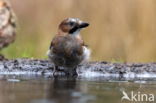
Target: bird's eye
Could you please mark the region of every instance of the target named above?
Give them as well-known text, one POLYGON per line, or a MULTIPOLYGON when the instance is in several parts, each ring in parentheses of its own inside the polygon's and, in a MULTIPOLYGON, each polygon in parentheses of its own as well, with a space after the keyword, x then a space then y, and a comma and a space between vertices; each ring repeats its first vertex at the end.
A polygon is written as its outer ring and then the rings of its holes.
POLYGON ((74 22, 70 22, 69 25, 72 26, 74 25, 74 22))

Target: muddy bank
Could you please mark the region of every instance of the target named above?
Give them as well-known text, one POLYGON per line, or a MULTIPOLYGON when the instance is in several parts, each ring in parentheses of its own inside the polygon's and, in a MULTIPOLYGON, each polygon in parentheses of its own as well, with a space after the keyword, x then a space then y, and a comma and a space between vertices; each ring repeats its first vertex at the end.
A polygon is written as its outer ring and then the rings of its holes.
MULTIPOLYGON (((90 63, 79 65, 77 69, 78 75, 84 77, 113 77, 132 78, 155 78, 156 76, 156 63, 149 63, 143 64, 139 63, 134 64, 130 63, 118 63, 100 62, 90 62, 90 63)), ((0 64, 0 74, 31 74, 48 75, 52 75, 54 70, 54 65, 47 60, 28 59, 17 59, 13 60, 9 60, 1 61, 0 64)))

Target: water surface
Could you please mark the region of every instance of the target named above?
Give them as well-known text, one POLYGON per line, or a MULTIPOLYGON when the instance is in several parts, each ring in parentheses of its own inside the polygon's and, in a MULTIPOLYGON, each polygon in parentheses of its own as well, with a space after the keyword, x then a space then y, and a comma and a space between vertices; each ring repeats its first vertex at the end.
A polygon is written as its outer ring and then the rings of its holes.
POLYGON ((117 78, 113 80, 105 79, 101 77, 93 78, 63 78, 54 78, 46 76, 28 75, 8 75, 1 75, 0 78, 0 103, 131 103, 127 100, 125 100, 121 101, 122 95, 123 97, 122 91, 124 91, 129 94, 133 91, 136 93, 145 93, 149 94, 151 93, 155 95, 156 95, 156 83, 154 79, 148 80, 139 80, 139 79, 134 81, 128 80, 129 81, 121 80, 117 78))

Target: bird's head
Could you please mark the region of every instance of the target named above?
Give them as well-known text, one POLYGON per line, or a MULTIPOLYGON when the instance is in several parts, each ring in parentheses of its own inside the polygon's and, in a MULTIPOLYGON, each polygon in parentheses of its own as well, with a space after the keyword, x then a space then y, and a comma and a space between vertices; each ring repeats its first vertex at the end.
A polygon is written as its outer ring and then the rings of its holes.
POLYGON ((77 18, 68 18, 64 20, 60 23, 59 28, 59 33, 61 34, 62 32, 62 34, 77 35, 80 33, 80 30, 90 25, 89 24, 89 23, 84 22, 77 18))

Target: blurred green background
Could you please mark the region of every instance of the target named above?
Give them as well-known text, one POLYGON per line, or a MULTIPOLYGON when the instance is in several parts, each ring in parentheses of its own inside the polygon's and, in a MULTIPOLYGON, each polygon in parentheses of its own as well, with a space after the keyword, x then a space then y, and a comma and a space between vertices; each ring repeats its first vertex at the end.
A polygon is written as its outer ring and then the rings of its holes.
POLYGON ((11 45, 7 48, 2 51, 7 57, 11 58, 24 57, 43 58, 47 58, 46 53, 49 47, 50 42, 54 36, 57 32, 57 27, 60 22, 65 18, 70 17, 76 17, 88 22, 92 25, 81 32, 81 34, 86 43, 89 45, 92 51, 92 60, 122 61, 127 62, 151 62, 156 61, 156 0, 10 0, 10 1, 18 19, 18 29, 16 41, 11 45))

